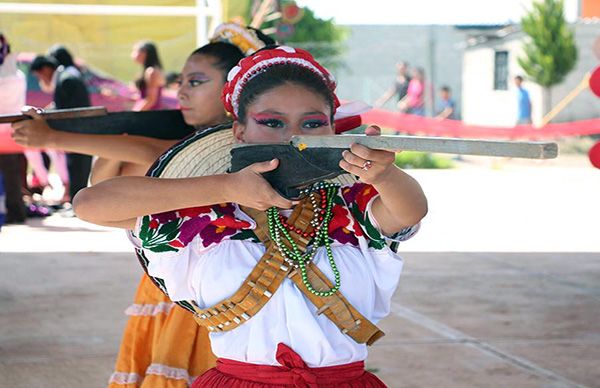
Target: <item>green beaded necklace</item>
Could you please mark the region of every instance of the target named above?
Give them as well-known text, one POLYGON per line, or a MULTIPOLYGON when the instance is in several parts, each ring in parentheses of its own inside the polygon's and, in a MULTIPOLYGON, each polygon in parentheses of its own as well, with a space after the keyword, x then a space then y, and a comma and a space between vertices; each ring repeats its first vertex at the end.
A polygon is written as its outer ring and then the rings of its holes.
MULTIPOLYGON (((324 182, 320 182, 304 190, 302 194, 309 195, 317 191, 324 192, 326 197, 326 210, 321 224, 315 227, 316 233, 311 245, 304 254, 302 253, 293 239, 289 232, 283 224, 277 208, 273 206, 267 210, 267 218, 270 237, 281 253, 286 262, 291 265, 300 270, 303 283, 310 292, 318 296, 324 297, 332 295, 340 289, 340 274, 333 257, 328 234, 329 223, 332 217, 332 210, 335 196, 339 188, 339 185, 324 182), (335 281, 333 287, 326 291, 317 291, 308 280, 307 266, 312 260, 317 252, 318 248, 323 246, 325 247, 329 263, 333 272, 335 281), (284 237, 288 242, 292 249, 291 250, 284 244, 284 237)), ((314 208, 314 213, 318 212, 318 209, 314 208)))

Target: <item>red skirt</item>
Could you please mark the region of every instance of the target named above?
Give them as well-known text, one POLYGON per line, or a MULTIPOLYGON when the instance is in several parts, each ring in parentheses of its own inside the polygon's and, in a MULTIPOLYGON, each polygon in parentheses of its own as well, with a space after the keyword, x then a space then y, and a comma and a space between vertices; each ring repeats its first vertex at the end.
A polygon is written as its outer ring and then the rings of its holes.
POLYGON ((277 349, 276 359, 283 366, 275 366, 251 364, 227 359, 217 359, 217 366, 206 372, 195 380, 191 388, 264 388, 296 387, 303 388, 379 388, 387 386, 375 376, 364 369, 364 361, 328 367, 309 368, 298 354, 284 344, 280 343, 277 349))

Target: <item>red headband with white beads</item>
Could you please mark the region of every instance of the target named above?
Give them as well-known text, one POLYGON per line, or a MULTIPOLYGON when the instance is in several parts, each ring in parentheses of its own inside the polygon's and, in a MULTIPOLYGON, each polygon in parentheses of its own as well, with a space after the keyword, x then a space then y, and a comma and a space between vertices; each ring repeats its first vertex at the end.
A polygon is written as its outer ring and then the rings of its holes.
POLYGON ((239 109, 239 98, 243 89, 248 82, 257 75, 267 71, 271 67, 275 65, 288 64, 304 67, 319 76, 330 90, 334 97, 334 112, 340 105, 339 101, 335 93, 336 82, 333 76, 322 66, 314 59, 310 53, 304 50, 285 46, 280 46, 274 49, 262 50, 241 60, 238 65, 231 69, 228 75, 227 80, 222 93, 222 99, 226 110, 232 114, 236 120, 239 109))

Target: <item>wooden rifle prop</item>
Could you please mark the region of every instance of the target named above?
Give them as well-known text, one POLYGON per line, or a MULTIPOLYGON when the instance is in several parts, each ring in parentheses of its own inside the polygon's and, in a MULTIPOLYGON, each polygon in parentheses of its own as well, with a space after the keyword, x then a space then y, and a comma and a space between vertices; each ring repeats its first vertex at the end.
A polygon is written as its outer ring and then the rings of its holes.
MULTIPOLYGON (((557 143, 547 142, 525 142, 478 140, 451 138, 403 136, 332 135, 334 136, 294 136, 289 143, 277 144, 239 144, 231 150, 232 158, 231 172, 236 172, 254 163, 266 161, 277 158, 281 161, 278 169, 263 174, 272 186, 287 198, 298 198, 300 187, 322 180, 333 178, 346 172, 339 167, 343 151, 349 148, 354 143, 361 144, 373 149, 380 149, 392 151, 414 151, 455 154, 540 159, 556 158, 558 153, 557 143)), ((127 134, 174 140, 182 139, 195 130, 186 124, 179 110, 146 111, 142 112, 107 112, 104 107, 91 107, 49 111, 42 114, 48 121, 49 126, 60 131, 91 134, 127 134)), ((32 118, 23 114, 15 115, 0 115, 0 123, 9 123, 32 118)))
MULTIPOLYGON (((75 133, 113 135, 123 134, 144 136, 169 140, 177 140, 182 139, 194 131, 194 128, 185 123, 180 110, 165 110, 134 112, 109 112, 103 107, 88 107, 49 111, 40 114, 47 120, 49 126, 56 130, 75 133)), ((32 118, 24 114, 12 114, 10 115, 0 115, 0 124, 10 123, 32 118)))
POLYGON ((477 140, 451 138, 400 136, 332 135, 334 136, 294 136, 289 143, 279 144, 241 144, 234 147, 231 152, 232 156, 231 172, 236 172, 251 164, 271 160, 275 158, 281 160, 278 169, 262 174, 276 190, 285 197, 292 199, 300 197, 299 188, 325 179, 330 179, 346 172, 339 167, 339 163, 342 158, 342 152, 355 143, 374 149, 393 151, 414 151, 470 155, 542 159, 556 158, 558 153, 557 143, 547 142, 524 142, 477 140))

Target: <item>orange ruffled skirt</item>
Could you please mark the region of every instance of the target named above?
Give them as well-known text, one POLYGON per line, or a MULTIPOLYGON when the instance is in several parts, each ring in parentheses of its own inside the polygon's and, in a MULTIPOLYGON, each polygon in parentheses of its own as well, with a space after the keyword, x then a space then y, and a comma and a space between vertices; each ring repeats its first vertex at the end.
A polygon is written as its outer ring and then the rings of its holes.
POLYGON ((215 366, 217 358, 212 354, 207 330, 196 323, 191 313, 172 303, 152 282, 145 274, 138 287, 134 303, 125 311, 129 317, 122 340, 114 371, 109 380, 109 388, 188 388, 194 379, 215 366))

